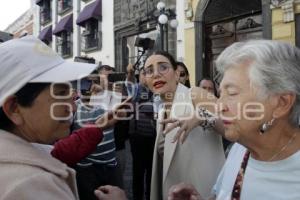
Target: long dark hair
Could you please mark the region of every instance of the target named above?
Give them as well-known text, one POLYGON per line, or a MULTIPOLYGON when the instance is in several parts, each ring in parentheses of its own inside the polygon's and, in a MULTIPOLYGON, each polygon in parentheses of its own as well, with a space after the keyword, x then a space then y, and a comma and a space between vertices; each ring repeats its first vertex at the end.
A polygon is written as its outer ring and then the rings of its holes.
MULTIPOLYGON (((149 58, 150 56, 155 55, 160 55, 166 57, 170 62, 174 70, 178 69, 177 68, 177 65, 175 60, 171 54, 165 51, 155 51, 151 53, 146 57, 145 61, 149 58)), ((143 69, 145 67, 145 63, 147 62, 145 62, 144 63, 143 69)))
MULTIPOLYGON (((176 62, 177 66, 179 65, 179 66, 183 67, 184 70, 188 77, 189 77, 189 73, 187 68, 185 64, 182 62, 178 62, 180 61, 176 62)), ((190 81, 191 80, 187 79, 184 84, 186 87, 190 88, 191 87, 190 82, 190 81)))

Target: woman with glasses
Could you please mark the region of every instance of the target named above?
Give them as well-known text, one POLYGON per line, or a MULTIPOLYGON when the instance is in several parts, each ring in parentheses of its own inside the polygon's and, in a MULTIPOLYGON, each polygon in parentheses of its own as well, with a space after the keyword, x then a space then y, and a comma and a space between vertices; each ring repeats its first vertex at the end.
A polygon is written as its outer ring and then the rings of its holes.
MULTIPOLYGON (((210 190, 224 162, 224 153, 222 147, 221 136, 214 134, 210 134, 209 128, 205 130, 201 127, 194 128, 184 144, 180 144, 175 141, 176 133, 178 130, 177 126, 166 135, 163 133, 169 129, 158 122, 157 127, 157 137, 154 152, 151 191, 151 200, 158 200, 167 199, 168 189, 174 184, 178 182, 182 182, 194 183, 203 194, 210 195, 210 190)), ((165 52, 155 52, 146 59, 143 69, 147 85, 153 93, 160 95, 162 103, 159 113, 159 121, 163 119, 175 119, 172 127, 179 125, 177 119, 183 116, 187 117, 191 117, 194 112, 195 105, 207 101, 214 101, 216 97, 209 99, 206 91, 199 88, 194 88, 190 89, 179 83, 180 74, 177 70, 177 65, 173 57, 169 54, 165 52), (195 94, 192 99, 191 93, 195 94)))
POLYGON ((178 73, 179 71, 179 82, 189 88, 191 87, 190 85, 189 74, 188 70, 186 66, 183 62, 176 62, 177 68, 178 73))

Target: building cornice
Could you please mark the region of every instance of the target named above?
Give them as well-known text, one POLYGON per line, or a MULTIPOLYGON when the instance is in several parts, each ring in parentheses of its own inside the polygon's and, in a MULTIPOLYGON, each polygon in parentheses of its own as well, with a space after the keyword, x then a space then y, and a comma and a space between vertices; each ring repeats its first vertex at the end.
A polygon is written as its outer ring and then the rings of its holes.
POLYGON ((294 7, 295 3, 299 3, 300 1, 298 0, 271 0, 271 9, 275 9, 278 8, 282 9, 283 13, 283 22, 286 23, 291 22, 295 20, 295 9, 294 7))
POLYGON ((23 14, 19 17, 11 24, 5 29, 5 31, 11 33, 15 33, 19 31, 21 29, 27 26, 32 20, 33 22, 33 16, 35 11, 35 7, 28 9, 24 14, 23 14))

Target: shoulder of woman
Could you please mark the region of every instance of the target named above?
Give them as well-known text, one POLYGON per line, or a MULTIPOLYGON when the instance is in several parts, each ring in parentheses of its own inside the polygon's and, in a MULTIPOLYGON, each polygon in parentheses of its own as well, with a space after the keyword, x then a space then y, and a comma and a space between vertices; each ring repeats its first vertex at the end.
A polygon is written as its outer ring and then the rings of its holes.
POLYGON ((43 173, 32 174, 32 176, 27 176, 26 178, 19 180, 15 183, 13 188, 5 193, 2 199, 4 200, 8 200, 19 199, 21 195, 23 200, 37 200, 41 198, 41 196, 46 200, 58 199, 75 200, 75 195, 72 191, 70 187, 65 180, 53 174, 45 172, 41 172, 43 173))

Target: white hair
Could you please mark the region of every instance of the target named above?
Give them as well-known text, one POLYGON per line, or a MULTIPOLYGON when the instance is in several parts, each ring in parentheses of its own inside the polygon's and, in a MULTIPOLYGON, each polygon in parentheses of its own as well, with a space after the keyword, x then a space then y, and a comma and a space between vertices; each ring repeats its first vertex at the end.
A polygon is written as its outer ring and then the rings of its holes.
POLYGON ((300 50, 296 47, 290 44, 278 41, 264 40, 252 40, 250 41, 234 43, 222 52, 216 61, 216 66, 219 73, 223 76, 225 71, 229 68, 245 62, 250 62, 249 77, 251 83, 254 83, 258 86, 259 94, 264 94, 268 96, 285 92, 291 92, 296 95, 296 100, 291 112, 290 119, 293 125, 299 125, 300 115, 300 50))

